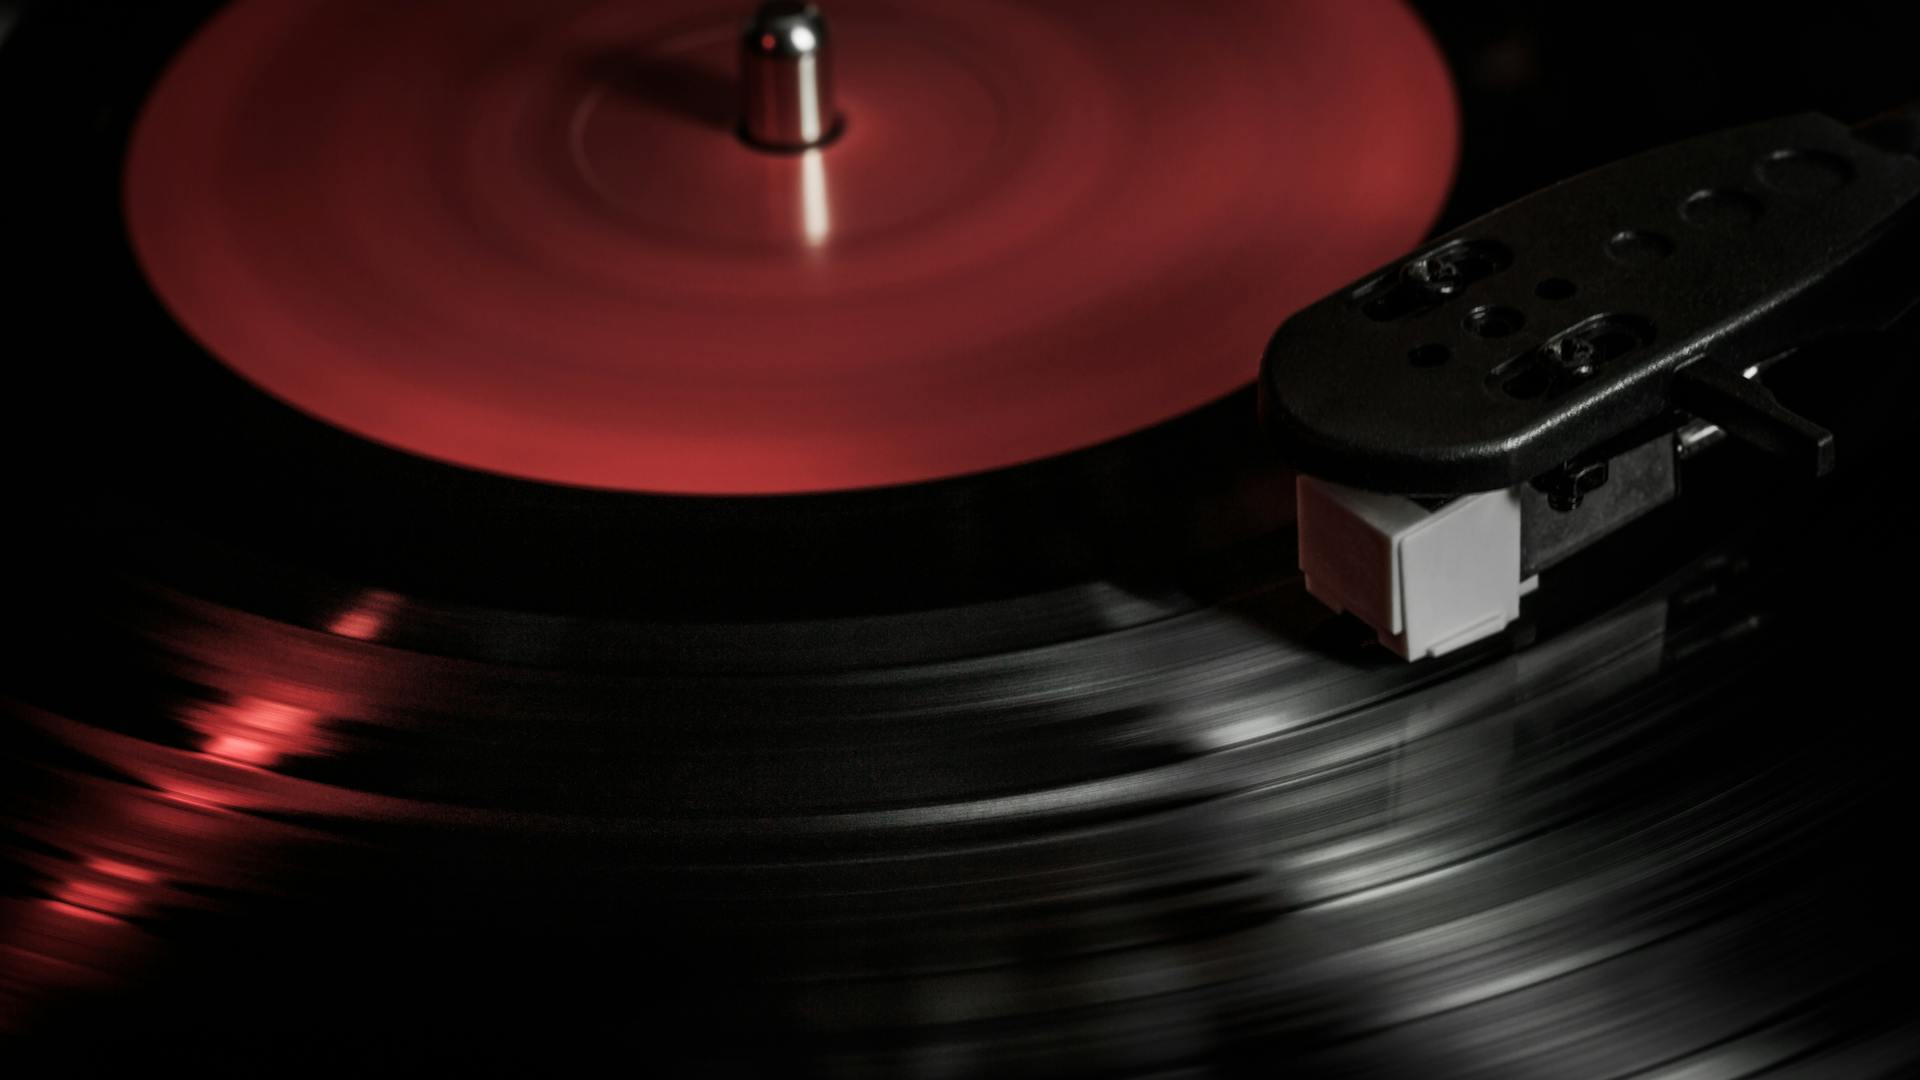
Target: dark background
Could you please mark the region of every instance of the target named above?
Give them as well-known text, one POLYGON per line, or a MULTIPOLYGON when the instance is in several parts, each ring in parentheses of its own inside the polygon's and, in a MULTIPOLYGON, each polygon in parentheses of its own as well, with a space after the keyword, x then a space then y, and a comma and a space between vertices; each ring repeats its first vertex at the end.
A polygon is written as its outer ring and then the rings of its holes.
POLYGON ((1651 146, 1738 123, 1809 110, 1854 123, 1920 97, 1920 69, 1915 53, 1920 18, 1913 4, 1856 0, 1806 4, 1546 2, 1415 2, 1451 61, 1463 108, 1463 167, 1439 232, 1561 178, 1651 146))

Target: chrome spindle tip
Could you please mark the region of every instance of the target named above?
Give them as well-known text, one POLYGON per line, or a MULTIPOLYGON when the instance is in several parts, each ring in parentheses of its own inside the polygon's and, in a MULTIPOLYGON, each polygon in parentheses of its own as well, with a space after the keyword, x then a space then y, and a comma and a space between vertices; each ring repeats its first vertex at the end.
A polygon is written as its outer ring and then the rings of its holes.
POLYGON ((793 152, 819 146, 836 136, 842 123, 834 93, 831 45, 827 24, 817 6, 811 3, 771 2, 762 4, 748 24, 742 38, 741 71, 743 98, 742 138, 757 147, 793 152))

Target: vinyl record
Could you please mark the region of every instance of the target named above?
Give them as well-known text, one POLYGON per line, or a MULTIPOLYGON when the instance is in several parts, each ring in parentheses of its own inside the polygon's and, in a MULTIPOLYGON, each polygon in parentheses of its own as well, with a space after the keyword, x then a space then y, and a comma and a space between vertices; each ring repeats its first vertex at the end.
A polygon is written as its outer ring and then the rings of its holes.
POLYGON ((1248 350, 1274 319, 1406 247, 1429 225, 1451 174, 1455 122, 1444 68, 1411 13, 1396 5, 1213 4, 1205 13, 1147 6, 1120 13, 1101 3, 947 5, 871 0, 835 4, 831 26, 846 130, 827 147, 798 154, 761 152, 733 130, 741 12, 736 3, 269 3, 231 4, 181 51, 145 103, 126 162, 127 225, 145 272, 175 316, 212 352, 275 397, 371 439, 456 464, 565 484, 687 494, 763 494, 899 484, 1018 464, 1103 442, 1197 408, 1245 384, 1248 350))
POLYGON ((804 155, 766 156, 684 100, 709 100, 740 12, 699 3, 67 3, 29 6, 0 41, 0 138, 26 166, 0 176, 18 266, 4 430, 18 508, 0 697, 0 1056, 25 1074, 634 1071, 673 1076, 1882 1076, 1920 1062, 1901 845, 1910 831, 1902 481, 1913 407, 1913 327, 1819 343, 1796 365, 1848 448, 1832 481, 1798 484, 1730 441, 1683 462, 1683 498, 1549 571, 1507 634, 1411 665, 1309 597, 1296 570, 1291 469, 1268 449, 1246 382, 1275 323, 1417 241, 1444 196, 1443 226, 1606 158, 1766 109, 1897 99, 1899 36, 1859 33, 1864 7, 1788 27, 1662 11, 1676 45, 1651 42, 1636 11, 1238 2, 1186 6, 836 3, 847 129, 819 154, 835 193, 825 235, 809 236, 804 155), (659 200, 594 195, 569 144, 595 169, 659 200), (583 117, 584 144, 541 141, 551 116, 583 117), (1787 63, 1825 35, 1856 45, 1845 58, 1787 63), (664 344, 609 367, 629 334, 664 344), (550 340, 552 368, 509 362, 550 340), (656 173, 648 139, 678 148, 656 173))

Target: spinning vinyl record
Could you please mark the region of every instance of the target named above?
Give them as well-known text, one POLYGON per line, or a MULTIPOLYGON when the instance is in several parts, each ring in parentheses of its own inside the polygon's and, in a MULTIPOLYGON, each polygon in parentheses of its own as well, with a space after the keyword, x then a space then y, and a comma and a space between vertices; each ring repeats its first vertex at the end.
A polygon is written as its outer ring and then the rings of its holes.
POLYGON ((0 747, 0 1056, 22 1075, 632 1071, 671 1076, 1882 1076, 1920 1062, 1903 854, 1910 831, 1904 459, 1915 406, 1910 321, 1808 341, 1771 387, 1829 421, 1843 464, 1817 483, 1697 424, 1674 436, 1676 497, 1541 572, 1517 620, 1474 643, 1410 662, 1307 591, 1291 463, 1262 426, 1252 382, 1277 325, 1451 228, 1559 178, 1679 137, 1811 106, 1857 118, 1915 91, 1891 20, 1843 4, 1790 25, 1724 12, 1230 0, 1195 5, 849 0, 828 4, 73 0, 0 9, 0 138, 9 149, 6 452, 14 500, 0 747))

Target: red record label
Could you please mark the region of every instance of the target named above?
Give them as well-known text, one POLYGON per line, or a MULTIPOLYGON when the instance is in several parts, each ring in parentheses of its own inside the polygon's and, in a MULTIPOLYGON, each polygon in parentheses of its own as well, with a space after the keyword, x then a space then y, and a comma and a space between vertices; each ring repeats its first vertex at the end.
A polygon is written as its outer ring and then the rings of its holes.
POLYGON ((702 0, 239 0, 205 26, 154 88, 130 148, 124 191, 132 243, 153 286, 178 320, 214 355, 268 393, 367 439, 461 465, 548 482, 677 494, 791 493, 895 484, 992 469, 1092 445, 1179 415, 1252 381, 1266 337, 1287 314, 1419 241, 1450 184, 1458 124, 1445 65, 1416 19, 1400 3, 1244 2, 1149 4, 841 0, 829 4, 845 133, 825 148, 786 155, 749 148, 734 132, 738 35, 751 6, 702 0))

